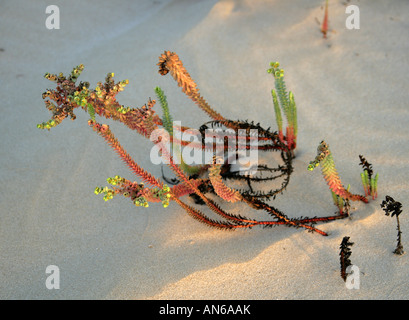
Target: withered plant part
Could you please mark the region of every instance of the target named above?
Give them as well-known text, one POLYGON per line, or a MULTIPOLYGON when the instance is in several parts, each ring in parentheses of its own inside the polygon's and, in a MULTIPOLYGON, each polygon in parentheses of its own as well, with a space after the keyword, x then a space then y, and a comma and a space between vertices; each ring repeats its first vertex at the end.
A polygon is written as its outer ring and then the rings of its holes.
MULTIPOLYGON (((172 121, 166 96, 160 88, 155 89, 163 111, 162 119, 155 111, 155 100, 150 100, 140 108, 125 107, 117 102, 116 95, 124 89, 128 81, 113 82, 114 73, 108 74, 104 84, 98 83, 95 89, 90 89, 88 82, 75 83, 83 68, 83 64, 74 68, 70 76, 46 74, 46 78, 56 83, 56 89, 47 91, 43 95, 47 108, 53 113, 50 121, 37 125, 42 129, 49 129, 59 124, 67 117, 75 119, 74 109, 81 108, 90 115, 89 126, 108 143, 141 182, 134 182, 118 176, 107 180, 112 187, 97 187, 95 193, 104 195, 104 200, 108 200, 119 194, 129 198, 138 207, 148 207, 150 202, 161 202, 164 207, 168 206, 170 201, 174 201, 195 219, 212 227, 231 230, 256 226, 271 227, 281 225, 306 229, 326 236, 326 233, 314 227, 317 222, 325 222, 345 217, 345 215, 307 218, 290 218, 266 202, 280 194, 286 189, 293 171, 292 162, 294 156, 293 152, 296 145, 296 109, 293 95, 286 92, 281 70, 276 69, 278 65, 273 66, 276 83, 277 95, 288 122, 286 134, 270 131, 253 122, 229 120, 213 109, 199 93, 196 85, 184 67, 177 54, 166 51, 159 58, 159 73, 163 75, 170 73, 187 96, 213 120, 201 126, 202 140, 188 145, 199 150, 212 152, 223 156, 209 164, 191 165, 177 163, 169 149, 170 144, 175 145, 178 151, 188 143, 178 138, 175 131, 182 133, 194 129, 182 126, 172 126, 172 121), (174 186, 169 187, 136 163, 121 145, 107 124, 99 124, 96 119, 96 115, 124 123, 130 129, 150 139, 161 151, 162 157, 177 178, 170 180, 174 186), (224 155, 228 154, 237 159, 242 151, 255 150, 259 152, 279 152, 282 162, 276 166, 258 165, 256 174, 245 174, 232 170, 233 166, 224 155), (264 211, 270 216, 270 220, 260 220, 228 212, 222 207, 225 202, 241 203, 249 208, 264 211), (195 202, 206 206, 217 219, 180 200, 187 195, 193 197, 195 202), (270 182, 279 178, 283 179, 281 185, 266 192, 256 190, 257 183, 270 182), (216 134, 216 141, 206 142, 206 128, 219 128, 216 134), (227 181, 246 181, 248 188, 238 189, 227 185, 227 181), (233 149, 223 140, 232 137, 239 141, 233 149), (164 133, 160 136, 154 135, 159 131, 164 133)), ((330 183, 331 190, 344 199, 355 199, 348 191, 338 187, 339 180, 335 179, 335 184, 330 183)), ((328 163, 328 158, 322 157, 323 164, 328 163)), ((279 101, 274 101, 275 111, 279 101)), ((239 211, 247 214, 246 209, 239 211)))
MULTIPOLYGON (((229 163, 224 164, 221 169, 221 174, 223 179, 247 181, 248 190, 239 190, 244 195, 248 195, 257 198, 267 200, 271 198, 275 199, 277 195, 285 190, 290 180, 290 176, 293 171, 292 163, 293 155, 291 151, 283 141, 279 137, 276 132, 272 132, 263 128, 258 124, 254 124, 254 122, 224 120, 222 121, 210 121, 201 126, 200 130, 204 139, 203 144, 208 150, 212 150, 212 144, 205 144, 205 141, 207 129, 217 129, 217 132, 212 131, 212 135, 220 138, 224 137, 240 137, 239 130, 244 130, 250 134, 251 130, 255 130, 258 136, 245 136, 246 140, 257 139, 257 149, 261 152, 271 152, 273 151, 280 152, 282 163, 275 167, 270 167, 266 165, 257 165, 257 173, 265 175, 256 175, 250 176, 238 171, 232 171, 229 163), (253 187, 255 184, 274 180, 279 178, 283 179, 281 186, 276 189, 267 192, 255 191, 253 187), (266 177, 265 174, 271 174, 266 177)), ((220 144, 219 147, 223 147, 225 152, 232 151, 227 144, 220 144)), ((254 146, 243 144, 238 144, 238 147, 248 149, 254 146)))
POLYGON ((346 236, 345 236, 342 241, 340 245, 340 254, 339 252, 340 258, 340 273, 343 280, 346 281, 347 277, 347 268, 352 265, 351 264, 350 258, 352 251, 351 253, 351 248, 354 243, 349 241, 350 237, 346 236))
POLYGON ((402 204, 399 202, 395 201, 392 197, 387 195, 381 204, 381 208, 384 210, 386 216, 392 215, 391 216, 391 217, 396 216, 397 224, 398 235, 397 238, 397 246, 393 253, 400 255, 404 254, 403 246, 401 240, 401 235, 402 233, 400 229, 399 216, 402 211, 402 204))

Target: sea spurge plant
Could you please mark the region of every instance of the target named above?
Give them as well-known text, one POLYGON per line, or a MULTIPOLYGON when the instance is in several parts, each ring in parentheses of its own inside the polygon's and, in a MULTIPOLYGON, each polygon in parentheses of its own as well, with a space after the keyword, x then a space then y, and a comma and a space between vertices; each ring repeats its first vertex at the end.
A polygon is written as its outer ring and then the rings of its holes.
POLYGON ((342 184, 339 176, 335 167, 335 163, 331 152, 328 145, 324 140, 319 145, 317 149, 317 155, 314 160, 309 163, 308 168, 311 171, 315 169, 316 167, 321 166, 321 170, 325 180, 331 191, 336 195, 340 197, 345 200, 369 202, 364 196, 355 194, 351 194, 342 184))
MULTIPOLYGON (((259 123, 227 119, 212 108, 200 94, 196 84, 190 76, 176 53, 165 51, 159 58, 159 73, 163 75, 170 74, 188 97, 211 118, 196 131, 201 137, 201 141, 188 144, 194 151, 211 152, 215 157, 213 162, 196 165, 175 161, 175 157, 180 155, 187 142, 175 135, 196 130, 187 126, 174 125, 167 99, 162 89, 158 87, 154 90, 162 108, 162 118, 155 111, 156 100, 150 100, 140 108, 126 107, 116 101, 116 96, 128 84, 127 80, 115 82, 113 73, 108 73, 104 83, 98 82, 96 88, 91 90, 89 82, 76 82, 85 66, 75 67, 69 76, 46 74, 46 78, 56 83, 56 88, 47 90, 43 95, 47 109, 51 111, 52 116, 50 120, 37 126, 42 129, 50 129, 58 125, 66 118, 75 119, 74 109, 82 109, 90 115, 88 125, 109 144, 140 182, 135 182, 119 176, 110 177, 106 180, 112 187, 96 187, 95 194, 103 194, 105 202, 118 195, 128 198, 138 207, 147 207, 152 203, 161 203, 165 208, 172 202, 177 204, 196 220, 209 226, 225 230, 232 230, 242 228, 284 226, 301 228, 324 235, 328 234, 314 226, 318 222, 325 222, 345 217, 345 214, 325 217, 301 217, 291 218, 268 203, 286 189, 293 171, 294 148, 296 147, 297 125, 296 107, 293 94, 287 93, 283 76, 283 72, 278 63, 272 63, 269 72, 275 76, 275 89, 272 93, 278 128, 278 132, 263 128, 259 123), (112 132, 110 126, 99 122, 99 118, 111 119, 122 123, 130 129, 147 138, 159 149, 163 161, 172 171, 175 177, 169 180, 163 176, 159 179, 143 168, 129 155, 112 132), (279 152, 279 159, 262 164, 255 163, 255 172, 234 169, 238 163, 229 161, 241 159, 243 153, 252 152, 269 154, 279 152), (242 204, 245 208, 241 214, 229 212, 222 207, 227 202, 242 204), (267 213, 268 220, 246 217, 250 210, 267 213), (267 191, 261 191, 256 187, 261 183, 273 185, 276 181, 280 181, 267 191), (284 136, 282 110, 287 121, 286 132, 284 136), (198 209, 196 205, 206 205, 207 212, 198 209), (238 142, 232 146, 225 140, 238 142), (162 181, 172 181, 171 187, 162 181), (186 201, 181 199, 188 195, 186 201), (247 187, 242 186, 243 181, 247 187)), ((338 207, 345 206, 347 200, 367 200, 363 197, 352 195, 342 187, 334 166, 328 148, 322 145, 313 166, 321 164, 327 181, 337 199, 338 207)))

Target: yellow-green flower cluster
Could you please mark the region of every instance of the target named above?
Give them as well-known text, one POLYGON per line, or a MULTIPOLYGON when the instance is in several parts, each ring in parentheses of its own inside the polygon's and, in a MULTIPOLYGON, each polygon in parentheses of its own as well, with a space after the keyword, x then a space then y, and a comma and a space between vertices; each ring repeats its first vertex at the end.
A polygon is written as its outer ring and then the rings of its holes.
POLYGON ((308 166, 308 170, 311 171, 312 171, 317 167, 319 166, 320 162, 316 160, 312 161, 310 161, 308 166))
POLYGON ((274 75, 274 77, 279 78, 283 77, 284 75, 284 71, 283 69, 279 69, 279 62, 270 62, 271 69, 270 67, 267 71, 267 72, 274 75))
MULTIPOLYGON (((116 194, 115 190, 110 189, 107 187, 102 188, 98 187, 96 187, 94 193, 98 195, 99 194, 104 193, 104 198, 102 198, 106 201, 111 200, 116 194)), ((117 175, 118 176, 107 178, 107 182, 112 185, 117 185, 125 181, 125 179, 117 175)))
POLYGON ((317 155, 314 160, 309 162, 308 170, 311 171, 312 171, 321 164, 321 162, 329 156, 329 160, 332 161, 332 156, 330 156, 330 152, 328 148, 328 145, 324 142, 326 141, 321 141, 321 142, 317 149, 317 155))
POLYGON ((141 196, 142 197, 139 197, 134 200, 134 204, 137 206, 141 206, 146 208, 149 207, 149 204, 145 197, 141 196))
POLYGON ((107 178, 107 182, 112 185, 117 185, 124 182, 125 180, 125 179, 117 175, 115 177, 111 177, 107 178))
MULTIPOLYGON (((170 189, 167 185, 164 185, 162 189, 155 188, 149 191, 154 198, 158 198, 161 201, 164 208, 168 207, 170 198, 171 198, 170 189)), ((144 196, 140 196, 133 201, 136 206, 149 207, 148 201, 144 196)))
POLYGON ((102 188, 98 187, 96 187, 94 193, 98 195, 99 194, 104 193, 104 195, 103 199, 106 201, 110 200, 116 195, 114 190, 110 189, 107 187, 102 188))
POLYGON ((80 64, 80 65, 74 68, 73 69, 71 73, 71 79, 75 82, 76 80, 80 75, 84 69, 84 65, 82 64, 80 64))
POLYGON ((89 84, 90 83, 86 83, 82 88, 81 91, 75 91, 73 95, 68 97, 69 101, 74 103, 82 107, 87 107, 88 112, 91 118, 91 119, 95 120, 95 110, 93 106, 90 102, 88 102, 91 92, 88 88, 89 84))
POLYGON ((122 106, 118 108, 117 111, 123 114, 125 114, 131 110, 131 109, 130 107, 126 107, 122 106))
MULTIPOLYGON (((48 80, 55 82, 59 79, 58 78, 56 75, 52 74, 51 74, 47 72, 46 74, 45 72, 44 78, 46 78, 48 80)), ((60 75, 62 74, 61 72, 60 75)))
POLYGON ((49 130, 53 127, 54 127, 58 125, 58 121, 54 120, 55 119, 50 119, 49 121, 41 123, 42 124, 37 124, 37 128, 41 129, 45 129, 49 130))
POLYGON ((90 91, 86 86, 83 86, 81 91, 75 91, 74 95, 68 97, 70 102, 74 102, 78 105, 82 106, 83 107, 87 106, 88 102, 87 98, 89 97, 90 91))
POLYGON ((102 98, 102 92, 100 87, 101 83, 100 82, 98 86, 96 86, 95 91, 96 95, 98 98, 102 98))
MULTIPOLYGON (((110 85, 111 91, 117 93, 123 91, 125 86, 129 83, 129 80, 123 80, 116 84, 113 84, 113 82, 112 78, 114 75, 114 73, 109 73, 107 76, 106 80, 107 82, 106 83, 110 85)), ((98 98, 106 98, 107 94, 106 90, 101 82, 99 82, 95 89, 95 93, 98 98)))
POLYGON ((170 188, 165 184, 161 190, 156 191, 154 195, 159 198, 162 202, 162 204, 164 208, 168 207, 170 198, 171 198, 170 189, 170 188))
POLYGON ((129 80, 127 79, 122 81, 121 81, 116 85, 114 85, 113 89, 115 92, 119 92, 123 91, 125 86, 129 83, 129 80))
POLYGON ((137 189, 132 190, 127 188, 121 189, 122 187, 126 187, 127 183, 126 179, 116 175, 115 177, 111 177, 107 178, 107 182, 114 186, 119 186, 119 189, 113 190, 106 187, 102 188, 97 186, 94 191, 96 195, 103 193, 104 195, 104 200, 107 201, 113 198, 117 193, 121 194, 126 197, 134 195, 133 201, 136 206, 146 207, 145 208, 149 207, 149 202, 156 198, 160 200, 164 208, 165 208, 169 205, 169 201, 171 197, 170 188, 165 184, 162 189, 156 188, 151 189, 145 188, 142 183, 138 185, 137 189))

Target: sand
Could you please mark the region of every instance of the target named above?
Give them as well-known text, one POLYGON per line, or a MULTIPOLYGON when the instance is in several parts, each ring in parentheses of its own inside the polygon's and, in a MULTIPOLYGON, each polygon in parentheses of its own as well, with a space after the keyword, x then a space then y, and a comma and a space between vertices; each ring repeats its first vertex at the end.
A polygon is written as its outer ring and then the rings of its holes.
MULTIPOLYGON (((407 1, 329 1, 329 35, 324 40, 317 21, 323 21, 323 1, 186 1, 122 1, 120 5, 107 1, 52 1, 60 9, 60 29, 49 30, 45 26, 47 1, 1 1, 0 8, 0 84, 2 116, 0 120, 0 299, 405 299, 409 298, 408 254, 397 256, 392 253, 396 245, 396 221, 381 210, 380 204, 387 194, 402 203, 401 226, 404 249, 409 250, 408 238, 409 124, 408 98, 409 6, 407 1), (49 132, 36 129, 36 125, 49 119, 41 95, 52 83, 43 78, 44 73, 66 73, 82 62, 86 67, 79 80, 89 81, 92 88, 111 71, 117 80, 129 79, 129 85, 117 98, 122 105, 139 107, 155 96, 154 89, 158 85, 165 91, 174 119, 196 128, 209 119, 181 91, 170 77, 161 77, 157 71, 158 56, 165 50, 176 52, 211 106, 229 119, 251 119, 266 127, 276 128, 270 91, 274 86, 274 79, 266 73, 270 61, 279 61, 284 69, 287 86, 294 93, 297 104, 299 126, 297 156, 288 189, 272 204, 291 217, 331 215, 336 211, 329 192, 319 171, 306 171, 321 139, 329 143, 342 183, 351 185, 353 193, 362 193, 358 155, 363 154, 379 174, 379 197, 368 204, 353 203, 350 218, 318 226, 330 235, 325 237, 299 229, 282 227, 226 232, 208 227, 192 219, 175 202, 164 210, 160 204, 144 209, 135 207, 128 199, 120 198, 105 202, 93 193, 96 186, 105 186, 107 177, 119 175, 136 180, 115 154, 87 125, 87 115, 79 111, 77 121, 66 121, 49 132), (344 235, 353 241, 351 260, 359 269, 360 289, 348 289, 339 274, 339 246, 344 235), (351 3, 360 8, 360 30, 350 30, 345 27, 346 7, 351 3), (60 278, 59 289, 46 289, 46 268, 51 265, 58 266, 60 278)), ((109 122, 121 142, 138 163, 156 175, 161 175, 160 167, 149 161, 150 142, 120 125, 109 122)))

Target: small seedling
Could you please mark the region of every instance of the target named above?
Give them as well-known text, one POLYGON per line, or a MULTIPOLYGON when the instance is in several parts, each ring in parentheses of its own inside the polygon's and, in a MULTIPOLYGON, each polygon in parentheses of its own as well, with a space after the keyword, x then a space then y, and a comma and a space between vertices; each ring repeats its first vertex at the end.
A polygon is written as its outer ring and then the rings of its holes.
POLYGON ((397 222, 398 237, 397 238, 397 246, 393 253, 400 255, 404 254, 403 247, 403 246, 401 242, 401 233, 402 233, 400 229, 399 216, 402 211, 401 209, 402 205, 401 203, 396 201, 391 197, 387 195, 385 199, 386 200, 383 200, 381 204, 381 208, 385 211, 385 215, 387 216, 391 215, 391 217, 396 216, 397 222))
POLYGON ((373 177, 373 173, 372 164, 371 164, 361 155, 359 155, 360 160, 360 164, 363 168, 365 172, 361 173, 361 178, 365 193, 365 196, 371 196, 374 201, 378 195, 377 191, 378 173, 373 177))
POLYGON ((323 33, 323 37, 326 38, 327 38, 328 26, 328 0, 326 0, 325 9, 324 19, 321 28, 321 32, 323 33))
POLYGON ((273 100, 275 113, 279 136, 280 141, 286 144, 293 154, 293 150, 296 148, 297 128, 297 111, 293 93, 291 91, 287 92, 286 85, 284 79, 284 70, 279 68, 279 62, 271 62, 270 67, 267 72, 273 75, 275 79, 275 84, 276 90, 272 89, 271 92, 273 100), (282 118, 281 111, 282 109, 287 121, 286 134, 284 137, 283 130, 283 123, 282 118))

